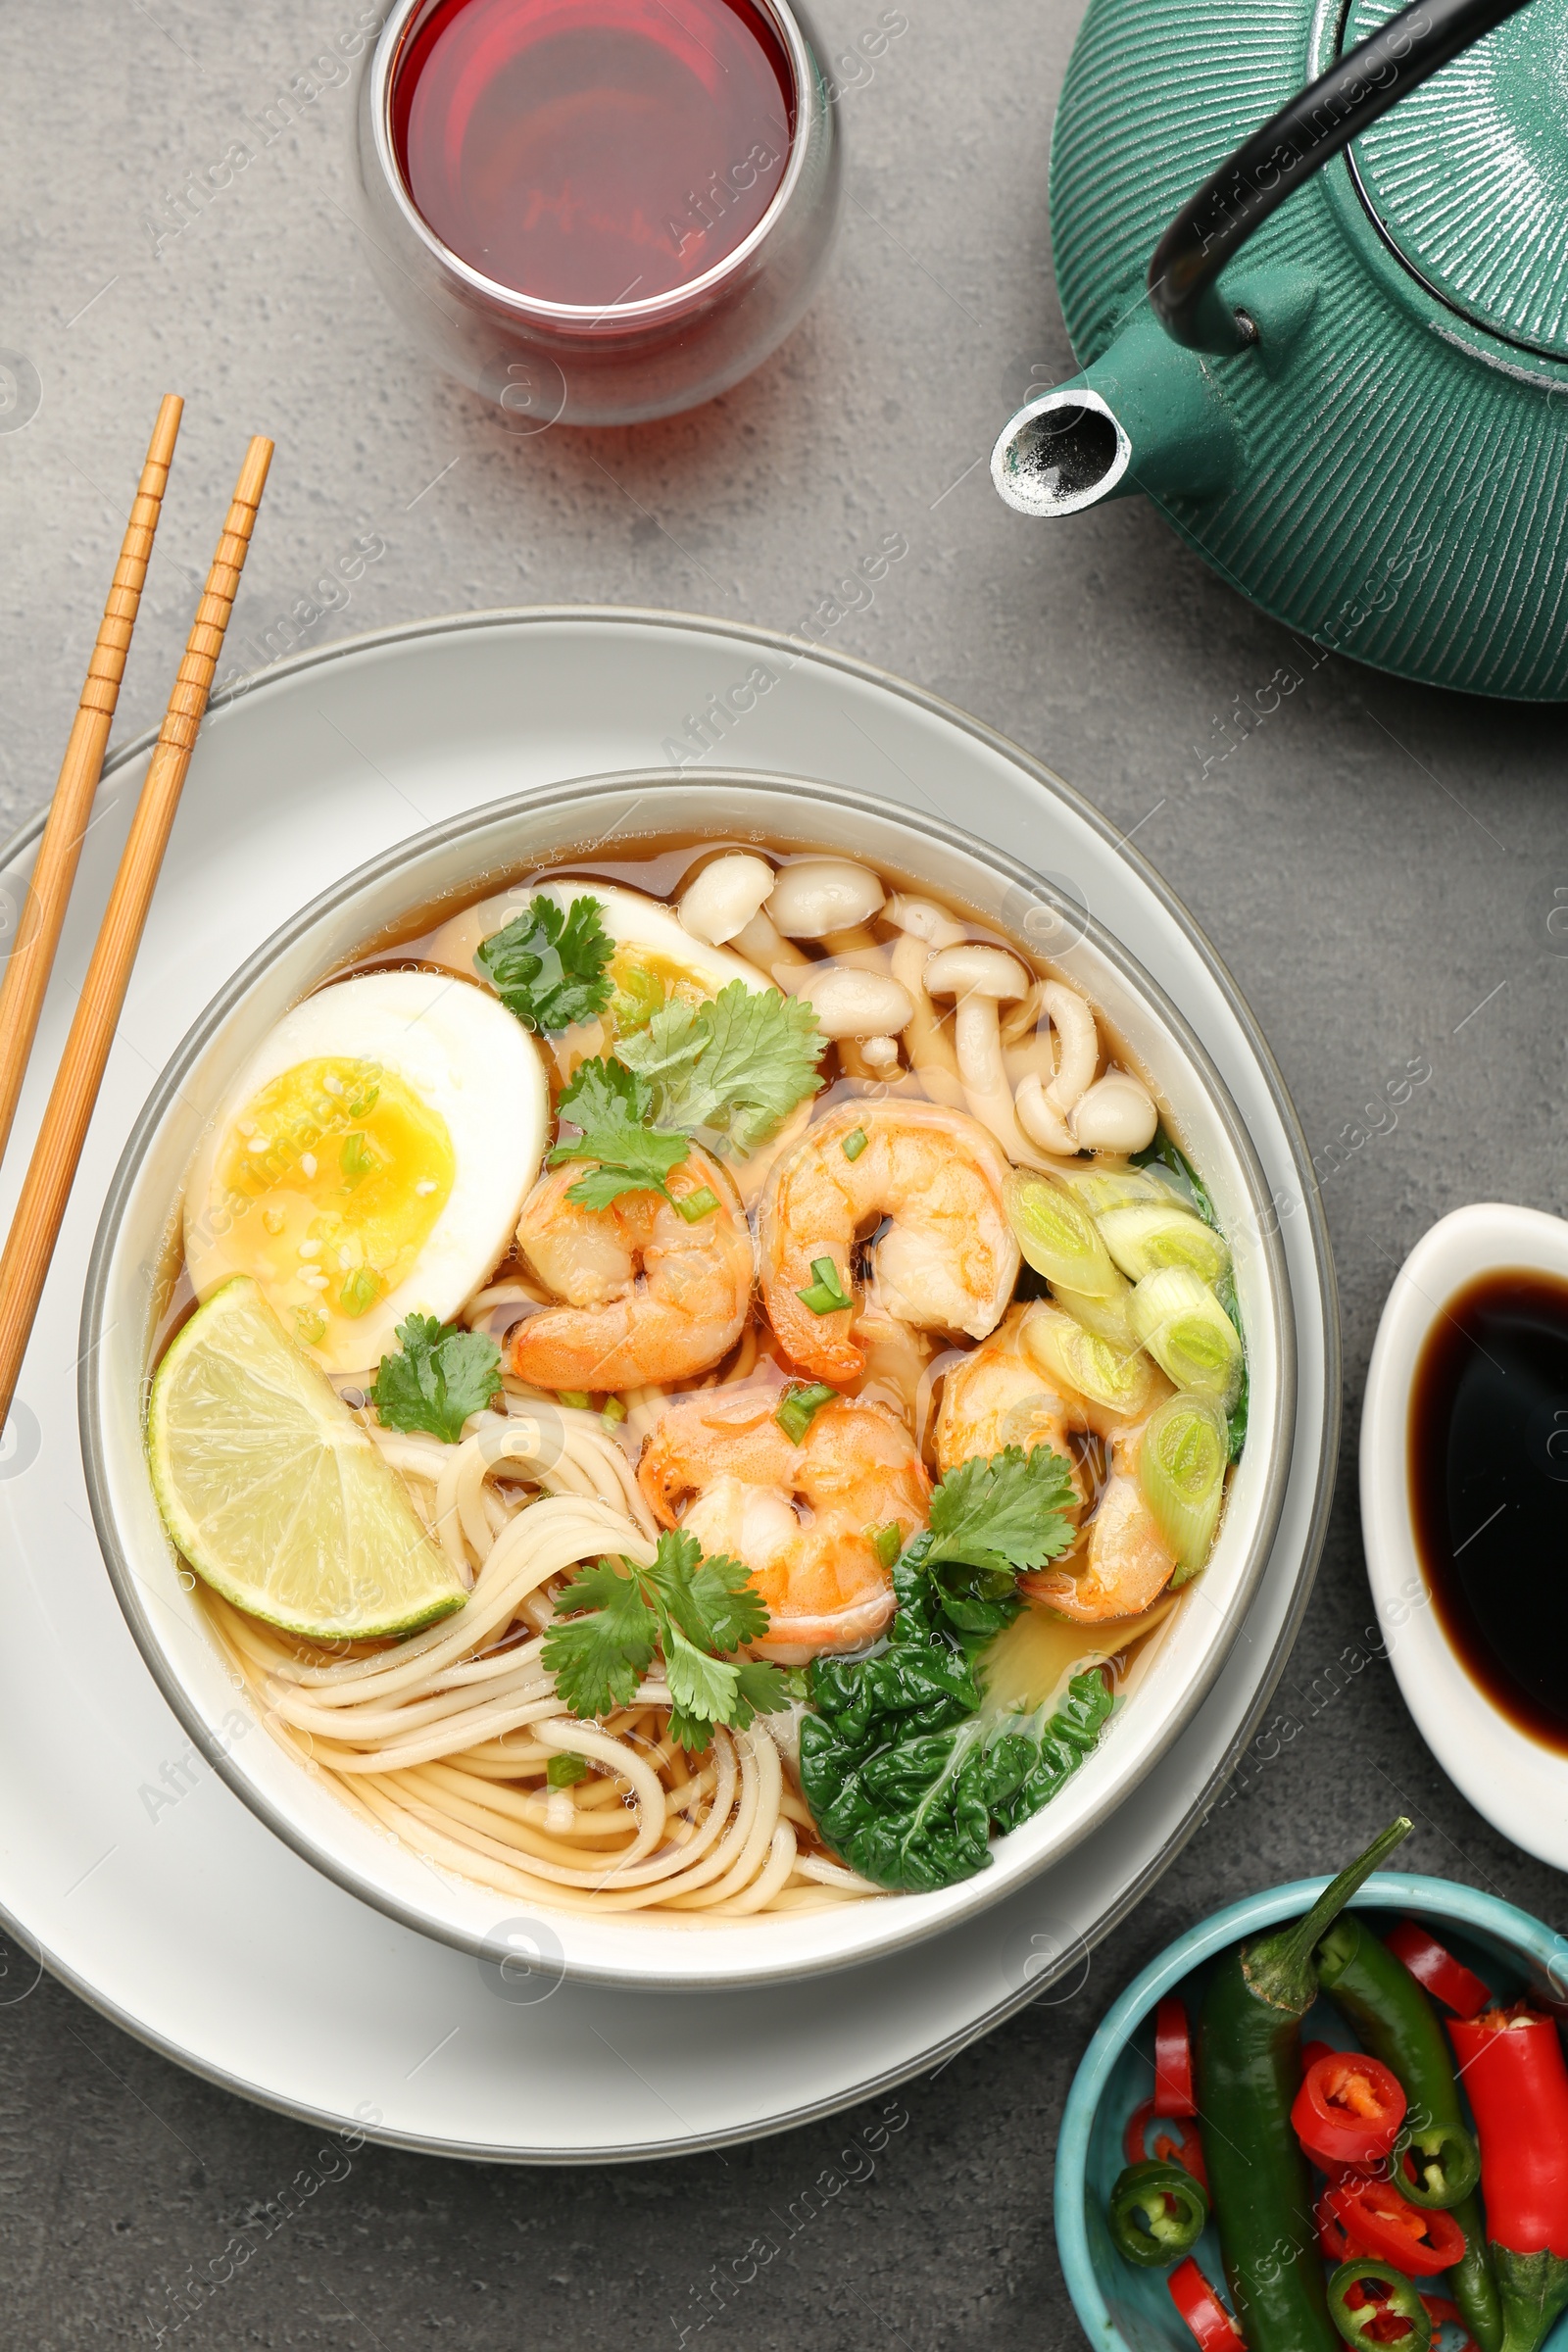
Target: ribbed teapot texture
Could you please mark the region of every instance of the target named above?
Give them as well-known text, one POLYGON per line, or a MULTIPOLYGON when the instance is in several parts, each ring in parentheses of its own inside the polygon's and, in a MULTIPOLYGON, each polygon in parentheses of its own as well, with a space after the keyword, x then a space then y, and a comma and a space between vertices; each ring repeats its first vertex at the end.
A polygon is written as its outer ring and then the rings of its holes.
MULTIPOLYGON (((1335 158, 1261 226, 1222 278, 1222 295, 1255 322, 1257 341, 1226 358, 1183 348, 1161 333, 1147 303, 1149 258, 1176 211, 1238 143, 1333 60, 1344 7, 1300 0, 1092 0, 1068 72, 1052 151, 1051 197, 1057 287, 1075 356, 1132 451, 1116 494, 1143 489, 1223 578, 1298 632, 1365 662, 1427 683, 1516 699, 1568 699, 1568 342, 1557 331, 1568 262, 1568 0, 1535 0, 1335 158)), ((1348 38, 1360 38, 1396 13, 1387 0, 1356 0, 1348 38)))

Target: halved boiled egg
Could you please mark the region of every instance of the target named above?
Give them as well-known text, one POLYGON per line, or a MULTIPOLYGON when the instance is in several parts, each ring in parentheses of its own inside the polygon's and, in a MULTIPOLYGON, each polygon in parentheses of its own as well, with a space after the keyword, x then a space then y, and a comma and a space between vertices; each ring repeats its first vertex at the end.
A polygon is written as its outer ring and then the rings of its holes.
POLYGON ((461 912, 443 925, 422 953, 427 959, 469 977, 484 977, 474 958, 481 943, 526 911, 534 897, 547 896, 565 912, 574 900, 587 896, 598 901, 602 928, 616 944, 608 970, 616 992, 604 1017, 609 1038, 639 1028, 671 995, 696 1004, 715 997, 723 987, 739 979, 752 991, 770 991, 774 984, 756 964, 723 948, 712 947, 689 934, 670 908, 637 891, 594 881, 567 881, 516 886, 461 912))
POLYGON ((434 971, 370 973, 330 985, 293 1008, 260 1045, 232 1088, 190 1174, 184 1207, 185 1258, 199 1298, 235 1273, 253 1276, 291 1333, 331 1372, 368 1370, 396 1346, 395 1326, 414 1311, 448 1320, 503 1255, 542 1158, 549 1109, 544 1069, 536 1044, 492 995, 434 971))

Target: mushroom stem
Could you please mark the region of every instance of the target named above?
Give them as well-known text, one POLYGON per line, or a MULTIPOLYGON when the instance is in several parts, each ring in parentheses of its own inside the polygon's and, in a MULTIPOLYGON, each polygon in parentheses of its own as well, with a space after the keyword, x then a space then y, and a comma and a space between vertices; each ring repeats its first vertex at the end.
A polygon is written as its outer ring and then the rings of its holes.
POLYGON ((932 951, 957 944, 965 936, 961 926, 931 903, 901 895, 890 900, 884 913, 902 932, 892 952, 892 973, 908 992, 915 1009, 904 1032, 906 1055, 929 1099, 951 1108, 963 1108, 965 1099, 953 1039, 944 1029, 923 982, 923 968, 932 951))
POLYGON ((1095 1016, 1085 999, 1058 981, 1050 981, 1043 990, 1043 1005, 1060 1041, 1060 1056, 1054 1079, 1047 1090, 1054 1107, 1065 1119, 1093 1081, 1100 1057, 1100 1042, 1095 1016))
POLYGON ((760 908, 732 939, 730 946, 765 972, 786 995, 798 988, 801 973, 810 968, 812 959, 781 936, 764 908, 760 908))
POLYGON ((1038 1072, 1029 1071, 1021 1079, 1014 1098, 1017 1120, 1042 1151, 1058 1158, 1075 1156, 1080 1148, 1053 1102, 1038 1072))
MULTIPOLYGON (((991 1131, 1014 1164, 1049 1170, 1052 1162, 1034 1144, 1019 1123, 1003 1063, 996 1000, 973 994, 957 1002, 954 1032, 966 1107, 991 1131)), ((1069 1153, 1077 1150, 1068 1136, 1065 1148, 1069 1153)))

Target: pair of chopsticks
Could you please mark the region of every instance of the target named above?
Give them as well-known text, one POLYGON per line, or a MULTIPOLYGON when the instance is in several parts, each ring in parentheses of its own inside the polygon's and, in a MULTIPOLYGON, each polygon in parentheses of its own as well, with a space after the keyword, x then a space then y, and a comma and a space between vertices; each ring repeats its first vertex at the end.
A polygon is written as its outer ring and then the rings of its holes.
MULTIPOLYGON (((256 436, 249 445, 157 740, 0 1263, 0 1429, 7 1418, 124 998, 222 644, 273 450, 271 441, 256 436)), ((161 406, 0 993, 0 1153, 9 1138, 101 772, 184 405, 171 394, 161 406)))

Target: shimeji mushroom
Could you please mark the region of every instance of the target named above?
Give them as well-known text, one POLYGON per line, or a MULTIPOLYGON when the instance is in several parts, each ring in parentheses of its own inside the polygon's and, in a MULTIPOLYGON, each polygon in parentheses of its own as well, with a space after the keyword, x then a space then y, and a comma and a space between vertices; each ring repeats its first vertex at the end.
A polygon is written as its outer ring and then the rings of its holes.
MULTIPOLYGON (((1020 962, 1005 951, 983 943, 966 942, 940 950, 925 964, 922 977, 930 996, 956 998, 955 1035, 959 1078, 969 1111, 987 1126, 1015 1164, 1045 1168, 1051 1163, 1020 1127, 1004 1067, 1000 1031, 999 1003, 1021 999, 1033 984, 1020 962)), ((1078 1149, 1067 1135, 1064 1150, 1068 1156, 1078 1149)))
POLYGON ((914 1003, 908 991, 888 973, 836 962, 814 963, 795 993, 813 1007, 822 1034, 832 1042, 858 1041, 866 1061, 883 1074, 897 1064, 897 1034, 906 1028, 914 1012, 914 1003))
POLYGON ((1144 1150, 1153 1139, 1159 1116, 1154 1102, 1140 1081, 1125 1071, 1111 1071, 1089 1087, 1073 1109, 1071 1124, 1079 1149, 1126 1155, 1144 1150))
POLYGON ((788 939, 821 940, 832 934, 851 931, 868 922, 883 909, 885 895, 881 881, 870 869, 846 859, 805 858, 784 867, 777 876, 767 908, 771 922, 788 939))
POLYGON ((1018 1083, 1015 1107, 1020 1124, 1036 1144, 1053 1155, 1074 1155, 1082 1147, 1071 1125, 1071 1112, 1092 1084, 1100 1055, 1100 1041, 1094 1014, 1084 999, 1058 981, 1050 981, 1041 992, 1043 1008, 1056 1034, 1058 1053, 1054 1074, 1048 1083, 1036 1072, 1029 1072, 1018 1083))
POLYGON ((965 1098, 953 1040, 941 1025, 925 986, 924 971, 932 951, 954 947, 965 937, 961 926, 933 903, 901 894, 888 901, 884 915, 901 931, 892 953, 892 975, 906 988, 915 1007, 904 1034, 907 1059, 930 1099, 951 1108, 963 1108, 965 1098))
POLYGON ((744 931, 767 900, 775 885, 775 871, 763 858, 747 853, 726 854, 705 867, 683 894, 678 905, 679 920, 690 935, 711 946, 725 945, 744 931))

